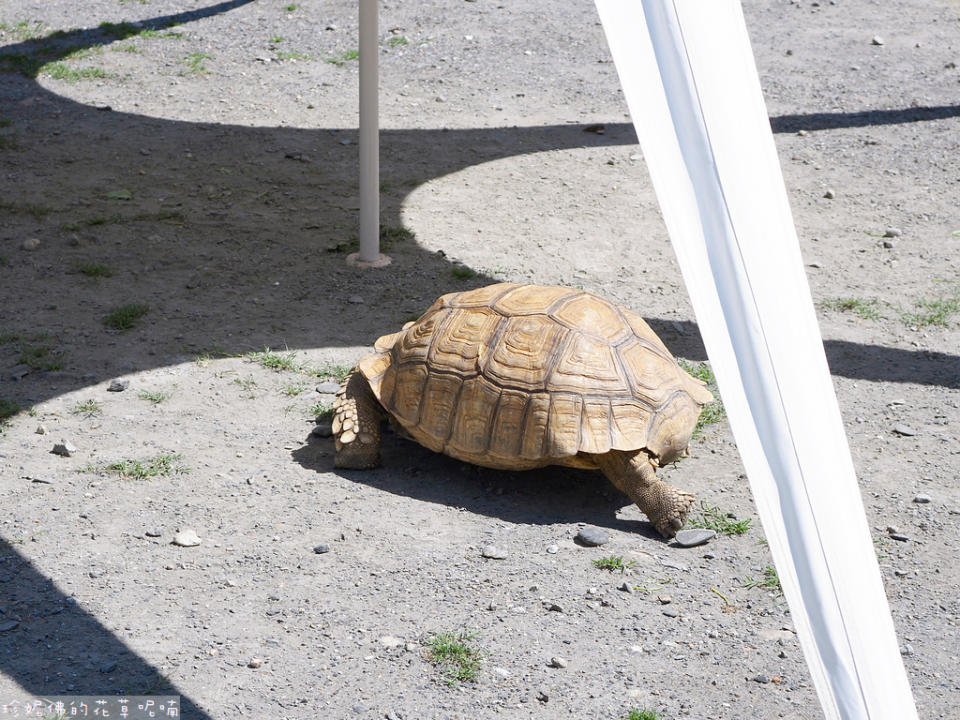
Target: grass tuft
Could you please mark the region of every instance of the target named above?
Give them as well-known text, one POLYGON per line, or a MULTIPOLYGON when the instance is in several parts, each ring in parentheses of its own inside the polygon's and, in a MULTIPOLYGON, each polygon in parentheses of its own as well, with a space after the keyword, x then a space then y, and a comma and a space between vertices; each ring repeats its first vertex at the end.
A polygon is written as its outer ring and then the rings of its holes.
POLYGON ((624 719, 625 720, 659 720, 660 716, 656 711, 648 709, 631 709, 624 719))
POLYGON ((19 404, 11 400, 3 398, 0 398, 0 421, 6 420, 14 416, 22 409, 19 404))
POLYGON ((763 579, 753 579, 748 576, 745 577, 745 581, 742 587, 749 588, 768 588, 783 592, 777 571, 773 566, 767 565, 764 570, 764 575, 763 579))
POLYGON ((322 379, 329 378, 341 383, 345 380, 353 368, 353 366, 333 363, 329 363, 321 366, 313 371, 313 374, 322 379))
POLYGON ((177 464, 182 457, 178 454, 164 454, 142 460, 124 460, 111 463, 102 468, 106 471, 116 473, 120 479, 129 480, 140 480, 158 476, 167 476, 172 473, 179 474, 188 472, 189 468, 177 464))
POLYGON ((476 633, 464 631, 454 632, 450 631, 432 634, 426 643, 430 661, 442 670, 449 685, 454 685, 458 682, 475 680, 479 673, 481 655, 480 651, 468 644, 476 638, 476 633))
POLYGON ((299 372, 300 366, 296 359, 296 353, 292 351, 281 353, 273 351, 266 346, 263 351, 258 351, 247 353, 245 357, 248 360, 256 363, 267 369, 278 371, 284 371, 299 372))
POLYGON ((692 435, 693 439, 700 437, 704 427, 721 421, 725 416, 725 410, 722 403, 714 374, 710 365, 706 362, 692 363, 681 358, 677 361, 681 368, 694 377, 706 383, 708 389, 714 396, 715 400, 702 408, 692 435))
POLYGON ((138 393, 138 395, 141 399, 146 400, 154 404, 159 404, 168 399, 172 396, 172 393, 160 391, 149 391, 143 390, 138 393))
POLYGON ((920 300, 916 302, 917 311, 902 313, 902 320, 909 325, 916 327, 938 326, 945 327, 949 325, 953 316, 960 311, 960 296, 930 300, 920 300))
POLYGON ((618 571, 622 573, 636 564, 634 560, 625 562, 621 556, 610 556, 593 560, 593 564, 600 569, 607 570, 611 572, 618 571))
POLYGON ((76 404, 70 411, 73 414, 80 415, 89 418, 102 414, 102 407, 96 400, 92 399, 87 400, 76 404))
POLYGON ((85 262, 78 262, 76 266, 77 270, 85 276, 97 279, 104 277, 109 277, 113 275, 113 271, 107 266, 101 263, 85 262))
POLYGON ((708 529, 713 530, 720 534, 731 535, 742 535, 748 531, 751 519, 737 520, 733 514, 721 511, 718 507, 709 506, 706 502, 701 502, 701 512, 699 516, 690 520, 691 527, 708 529))
POLYGON ((185 74, 205 74, 208 70, 204 64, 204 61, 212 59, 211 55, 201 52, 191 53, 181 60, 181 63, 187 66, 185 74))
POLYGON ((825 300, 822 305, 829 309, 845 312, 850 312, 864 319, 875 320, 883 319, 883 317, 879 310, 881 302, 876 298, 866 298, 847 297, 825 300))
POLYGON ((125 332, 139 325, 141 320, 149 312, 149 306, 145 304, 135 304, 122 305, 114 309, 104 317, 104 323, 110 328, 120 332, 125 332))

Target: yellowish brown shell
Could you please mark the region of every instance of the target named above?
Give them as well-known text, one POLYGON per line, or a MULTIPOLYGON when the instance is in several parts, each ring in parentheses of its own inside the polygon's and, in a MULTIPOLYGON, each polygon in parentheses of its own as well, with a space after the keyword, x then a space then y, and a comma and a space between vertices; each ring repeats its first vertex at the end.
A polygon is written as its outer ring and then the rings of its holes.
POLYGON ((525 469, 553 464, 596 467, 588 456, 615 450, 648 449, 663 465, 674 460, 685 450, 702 406, 713 399, 703 384, 682 370, 643 318, 596 295, 576 289, 503 283, 440 297, 417 321, 375 342, 376 353, 363 359, 358 365, 380 403, 412 437, 426 447, 475 464, 502 469, 525 469))

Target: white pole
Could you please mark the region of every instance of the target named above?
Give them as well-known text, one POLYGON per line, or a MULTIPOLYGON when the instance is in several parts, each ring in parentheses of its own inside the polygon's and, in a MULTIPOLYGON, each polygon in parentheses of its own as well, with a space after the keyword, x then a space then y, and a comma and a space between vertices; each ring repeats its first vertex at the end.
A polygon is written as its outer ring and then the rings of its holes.
POLYGON ((363 267, 376 267, 390 264, 390 258, 379 253, 379 153, 378 82, 378 15, 377 0, 359 0, 359 176, 360 194, 359 253, 350 254, 347 259, 348 263, 363 267))

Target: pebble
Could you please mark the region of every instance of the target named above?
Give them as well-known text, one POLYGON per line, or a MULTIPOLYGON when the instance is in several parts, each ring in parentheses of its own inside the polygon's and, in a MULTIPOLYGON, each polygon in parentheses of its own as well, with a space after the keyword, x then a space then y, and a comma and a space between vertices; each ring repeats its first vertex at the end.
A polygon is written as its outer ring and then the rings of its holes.
POLYGON ((553 544, 554 545, 551 545, 546 548, 546 552, 549 554, 555 554, 559 551, 559 547, 557 545, 553 544))
POLYGON ((24 377, 29 374, 32 370, 29 365, 24 364, 20 364, 11 369, 10 375, 10 379, 18 383, 24 377))
POLYGON ((332 425, 332 420, 326 419, 317 423, 311 432, 311 434, 317 437, 327 438, 333 436, 332 425))
POLYGON ((908 643, 900 647, 900 651, 901 655, 906 656, 912 656, 914 653, 914 649, 911 644, 908 643))
POLYGON ((549 601, 545 601, 543 604, 544 608, 550 611, 556 612, 563 613, 564 611, 563 607, 559 604, 555 602, 549 601))
POLYGON ((625 581, 618 588, 618 590, 632 594, 634 593, 634 588, 630 583, 625 581))
POLYGON ((107 389, 110 392, 122 392, 126 390, 129 386, 130 382, 129 380, 113 380, 110 384, 107 389))
POLYGON ((607 533, 598 528, 588 526, 580 529, 575 539, 582 544, 588 546, 599 546, 609 542, 610 539, 607 533))
POLYGON ((545 703, 549 701, 549 696, 547 692, 543 689, 539 689, 537 692, 537 700, 541 702, 545 703))
POLYGON ((335 394, 339 392, 340 388, 340 383, 333 381, 326 381, 316 385, 316 392, 323 394, 335 394))
POLYGON ((324 554, 329 552, 330 548, 328 544, 323 543, 316 545, 313 549, 314 553, 319 554, 324 554))
POLYGON ((201 545, 201 539, 193 529, 186 529, 176 533, 172 542, 175 545, 182 547, 193 547, 201 545))
POLYGON ((898 434, 904 436, 912 436, 916 435, 916 431, 911 427, 907 425, 903 424, 898 424, 894 426, 893 431, 898 434))
POLYGON ((115 671, 118 666, 117 662, 109 662, 101 667, 99 671, 105 674, 115 671))
POLYGON ((348 297, 348 303, 355 304, 363 304, 364 300, 362 296, 358 295, 353 295, 348 297))
POLYGON ((679 617, 679 612, 673 609, 662 610, 662 614, 667 617, 674 618, 679 617))
POLYGON ((352 710, 357 714, 363 714, 367 712, 367 707, 361 704, 356 704, 352 706, 352 710))
POLYGON ((929 495, 922 493, 917 493, 913 499, 913 503, 925 504, 931 502, 931 498, 929 495))
POLYGON ((54 445, 54 446, 50 453, 65 457, 71 457, 78 450, 73 444, 66 440, 61 440, 61 442, 54 445))
POLYGON ((828 188, 824 194, 823 197, 827 199, 834 199, 835 197, 835 193, 833 189, 828 188))
POLYGON ((808 264, 809 267, 818 269, 822 268, 822 264, 818 261, 813 261, 808 264))
POLYGON ((896 238, 902 236, 902 230, 898 228, 894 227, 890 227, 885 230, 884 237, 889 238, 896 238))
POLYGON ((765 684, 770 682, 770 679, 766 676, 761 674, 754 677, 753 680, 758 683, 765 684))
POLYGON ((507 552, 492 544, 485 546, 482 550, 481 555, 486 558, 493 559, 505 559, 507 556, 507 552))
POLYGON ((156 538, 162 536, 162 529, 152 529, 145 531, 145 536, 150 537, 156 538))
POLYGON ((871 44, 877 46, 881 46, 885 44, 885 42, 883 38, 879 36, 874 36, 871 41, 871 44))
POLYGON ((35 434, 43 435, 47 432, 46 428, 43 424, 39 424, 35 430, 35 434))
POLYGON ((395 648, 405 643, 402 639, 392 636, 387 635, 379 638, 379 642, 381 646, 388 648, 395 648))
POLYGON ((21 249, 28 251, 33 251, 39 248, 40 244, 40 240, 37 238, 28 238, 21 243, 21 249))
POLYGON ((247 664, 247 667, 255 669, 261 667, 263 663, 262 659, 255 657, 251 658, 247 664))
POLYGON ((900 533, 890 533, 889 536, 891 539, 902 542, 906 542, 909 541, 909 537, 907 535, 900 533))
POLYGON ((681 530, 676 534, 675 539, 676 543, 682 547, 695 547, 706 543, 716 536, 716 531, 707 529, 688 529, 686 530, 681 530))
POLYGON ((882 242, 883 247, 889 249, 896 247, 896 242, 891 239, 887 239, 882 242))
POLYGON ((15 620, 12 620, 0 623, 0 632, 9 631, 15 629, 19 626, 20 622, 15 620))
POLYGON ((549 662, 549 666, 555 668, 566 668, 568 665, 568 661, 564 658, 557 656, 553 656, 549 662))
POLYGON ((672 603, 672 597, 668 595, 657 595, 657 599, 662 605, 666 605, 672 603))

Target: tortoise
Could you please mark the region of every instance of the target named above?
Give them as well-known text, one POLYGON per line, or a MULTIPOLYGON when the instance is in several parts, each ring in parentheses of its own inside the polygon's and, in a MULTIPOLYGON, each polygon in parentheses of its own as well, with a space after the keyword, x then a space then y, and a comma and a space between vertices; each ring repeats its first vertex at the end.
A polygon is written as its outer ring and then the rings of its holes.
POLYGON ((380 422, 389 417, 398 429, 427 448, 476 465, 503 470, 521 470, 557 465, 599 470, 637 505, 664 537, 672 537, 683 525, 695 497, 658 479, 654 470, 684 455, 702 406, 714 399, 703 383, 683 370, 642 317, 595 294, 574 288, 501 283, 442 296, 417 320, 375 342, 375 353, 362 359, 344 381, 336 397, 332 426, 336 447, 335 467, 365 470, 379 465, 380 422))

